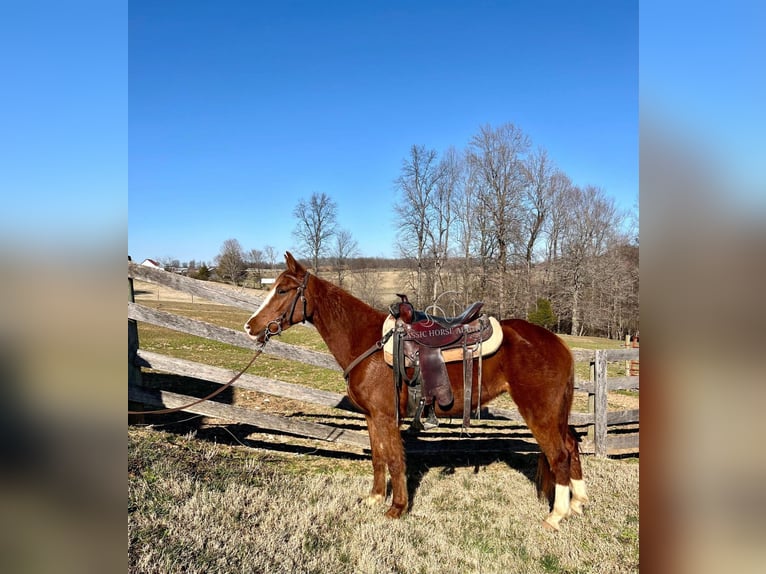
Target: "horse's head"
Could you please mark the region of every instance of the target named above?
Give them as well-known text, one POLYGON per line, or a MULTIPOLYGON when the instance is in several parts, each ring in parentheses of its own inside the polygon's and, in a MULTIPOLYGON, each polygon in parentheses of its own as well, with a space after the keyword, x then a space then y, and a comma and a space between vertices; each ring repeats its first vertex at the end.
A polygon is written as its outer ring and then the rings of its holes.
POLYGON ((307 309, 306 289, 310 278, 309 272, 295 260, 288 251, 285 255, 287 269, 277 277, 272 288, 257 311, 252 315, 244 325, 244 329, 250 337, 262 343, 272 336, 278 335, 284 330, 297 323, 310 320, 311 314, 307 309))

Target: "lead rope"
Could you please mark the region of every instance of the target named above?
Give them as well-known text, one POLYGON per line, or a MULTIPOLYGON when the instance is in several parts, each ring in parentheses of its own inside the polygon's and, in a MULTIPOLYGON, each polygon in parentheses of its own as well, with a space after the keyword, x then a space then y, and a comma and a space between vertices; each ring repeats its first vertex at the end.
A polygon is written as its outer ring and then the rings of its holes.
POLYGON ((128 410, 128 415, 151 414, 166 414, 185 410, 204 401, 210 400, 231 386, 235 382, 250 368, 257 358, 263 351, 269 338, 268 332, 262 345, 256 351, 254 355, 246 366, 230 380, 224 385, 208 395, 180 407, 160 409, 147 411, 136 411, 128 410))
POLYGON ((127 414, 166 414, 181 411, 215 397, 231 386, 235 382, 250 368, 257 358, 263 351, 269 339, 273 336, 279 336, 282 331, 282 322, 287 318, 290 326, 296 324, 293 320, 294 312, 299 299, 303 305, 302 323, 306 323, 306 312, 307 302, 304 291, 307 285, 310 274, 308 271, 296 289, 296 296, 294 299, 288 316, 286 312, 280 317, 268 323, 264 331, 264 340, 261 346, 257 349, 255 354, 247 365, 229 381, 224 385, 215 391, 206 396, 181 407, 161 409, 148 411, 133 411, 129 410, 127 414), (276 325, 276 330, 271 331, 271 325, 276 325))

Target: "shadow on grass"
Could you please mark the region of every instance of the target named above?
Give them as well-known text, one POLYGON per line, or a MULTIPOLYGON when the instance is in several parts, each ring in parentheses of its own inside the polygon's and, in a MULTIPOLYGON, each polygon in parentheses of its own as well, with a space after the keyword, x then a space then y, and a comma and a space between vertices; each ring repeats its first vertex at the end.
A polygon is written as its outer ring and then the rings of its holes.
POLYGON ((478 474, 482 468, 499 462, 507 465, 510 469, 521 473, 533 483, 537 467, 537 457, 539 450, 536 443, 525 440, 508 431, 481 435, 481 438, 446 439, 431 438, 424 440, 418 435, 403 434, 407 458, 407 485, 409 497, 409 505, 411 509, 421 484, 427 474, 434 471, 446 476, 454 474, 457 469, 472 468, 474 473, 478 474))
MULTIPOLYGON (((417 494, 423 480, 431 471, 446 476, 455 474, 458 469, 471 468, 477 475, 482 468, 499 462, 507 465, 509 469, 522 473, 530 482, 534 482, 537 463, 537 446, 522 440, 511 438, 448 440, 425 440, 408 437, 404 440, 407 458, 406 475, 410 510, 417 501, 417 494), (480 441, 481 447, 474 452, 466 453, 466 441, 480 441)), ((341 461, 371 461, 369 451, 357 452, 337 450, 315 446, 273 441, 252 436, 263 432, 283 438, 291 438, 289 434, 237 423, 215 425, 203 424, 203 416, 190 417, 188 413, 174 413, 169 415, 146 417, 145 424, 150 424, 159 430, 181 436, 194 435, 195 439, 214 444, 246 447, 281 454, 303 455, 341 461)), ((389 482, 387 495, 391 495, 389 482)), ((372 470, 370 466, 370 481, 372 478, 372 470)))
MULTIPOLYGON (((487 426, 478 421, 463 436, 459 423, 447 422, 432 430, 418 433, 403 430, 402 435, 407 458, 407 485, 411 507, 425 476, 434 471, 444 475, 454 474, 458 468, 472 468, 475 474, 483 468, 499 462, 522 474, 533 483, 535 479, 539 449, 529 430, 523 425, 500 427, 487 426)), ((267 435, 288 439, 306 439, 300 435, 239 423, 210 424, 205 422, 206 416, 179 412, 162 415, 142 415, 141 419, 132 416, 129 421, 181 436, 193 434, 199 440, 222 445, 239 446, 285 454, 311 455, 331 460, 359 461, 370 460, 370 451, 336 448, 329 442, 325 448, 320 441, 312 441, 311 445, 269 440, 267 435)), ((216 384, 190 378, 156 373, 144 373, 146 387, 161 388, 194 396, 203 396, 215 388, 216 384)), ((318 419, 337 428, 366 431, 366 424, 351 413, 345 414, 341 412, 337 415, 296 413, 287 416, 318 419)), ((230 389, 218 397, 225 403, 232 403, 232 393, 230 389)))

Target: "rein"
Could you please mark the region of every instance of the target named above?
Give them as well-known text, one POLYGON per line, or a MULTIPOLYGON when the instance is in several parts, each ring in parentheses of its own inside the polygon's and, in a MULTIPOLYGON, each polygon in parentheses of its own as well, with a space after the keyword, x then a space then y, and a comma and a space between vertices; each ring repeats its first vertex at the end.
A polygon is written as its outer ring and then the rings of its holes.
POLYGON ((242 376, 253 364, 257 358, 262 353, 268 339, 268 334, 267 337, 246 366, 225 384, 206 396, 185 405, 178 407, 144 411, 136 411, 128 410, 128 415, 149 414, 167 414, 185 410, 192 406, 211 399, 221 393, 228 388, 242 376))
POLYGON ((136 411, 128 410, 128 415, 147 414, 167 414, 185 410, 190 407, 213 398, 228 388, 242 376, 262 353, 269 339, 274 336, 279 336, 282 331, 282 324, 287 318, 289 326, 296 325, 293 317, 298 301, 301 300, 303 304, 302 322, 305 323, 306 319, 306 311, 307 303, 305 295, 305 290, 308 283, 308 278, 310 274, 307 272, 303 280, 296 289, 296 295, 292 303, 289 313, 285 312, 278 318, 269 322, 264 330, 264 337, 263 342, 249 362, 244 368, 225 384, 208 395, 180 407, 169 408, 146 411, 136 411), (276 325, 276 329, 272 330, 272 325, 276 325))
POLYGON ((393 327, 378 341, 375 343, 363 353, 351 362, 348 367, 344 371, 343 376, 347 381, 352 370, 368 357, 377 352, 383 349, 384 345, 392 335, 394 331, 393 327))

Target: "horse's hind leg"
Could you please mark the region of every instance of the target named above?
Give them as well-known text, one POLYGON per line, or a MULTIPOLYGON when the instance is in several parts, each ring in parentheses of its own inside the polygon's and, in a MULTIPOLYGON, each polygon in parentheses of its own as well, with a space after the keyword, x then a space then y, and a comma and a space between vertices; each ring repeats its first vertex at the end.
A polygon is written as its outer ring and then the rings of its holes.
POLYGON ((570 473, 569 454, 563 443, 555 447, 549 446, 545 447, 541 444, 550 469, 555 486, 554 491, 554 498, 551 512, 544 521, 544 525, 558 531, 561 520, 569 516, 571 511, 570 502, 570 473))
POLYGON ((521 412, 540 447, 542 452, 538 465, 537 482, 538 493, 553 502, 551 511, 544 521, 543 525, 548 528, 559 531, 559 522, 570 515, 570 483, 571 477, 570 454, 566 443, 568 432, 562 436, 559 425, 554 425, 550 419, 544 423, 532 416, 528 410, 519 405, 521 412))
POLYGON ((540 430, 535 434, 543 453, 538 470, 538 480, 546 494, 550 494, 552 489, 553 499, 552 510, 544 522, 544 526, 557 530, 562 519, 567 518, 572 512, 582 514, 584 505, 588 502, 587 492, 583 478, 577 439, 572 429, 568 427, 562 442, 557 433, 546 433, 540 430))
POLYGON ((566 446, 570 456, 570 476, 571 498, 570 507, 572 511, 578 514, 582 514, 584 505, 589 501, 583 477, 579 453, 578 440, 574 433, 573 429, 569 427, 569 433, 566 442, 566 446))

